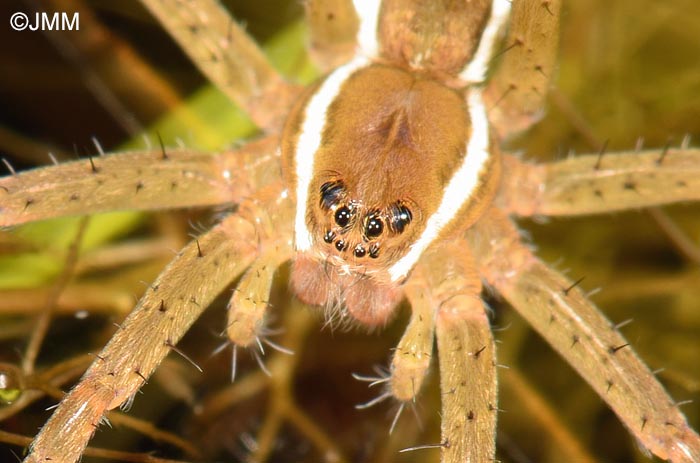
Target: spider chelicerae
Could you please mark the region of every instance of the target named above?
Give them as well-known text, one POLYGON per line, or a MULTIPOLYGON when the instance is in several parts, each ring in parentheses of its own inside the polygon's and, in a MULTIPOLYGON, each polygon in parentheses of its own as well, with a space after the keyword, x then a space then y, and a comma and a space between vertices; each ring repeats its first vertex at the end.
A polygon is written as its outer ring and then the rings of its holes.
MULTIPOLYGON (((559 199, 539 192, 542 173, 504 154, 501 185, 478 178, 473 191, 487 191, 475 207, 447 217, 439 247, 431 241, 417 263, 395 268, 437 208, 440 198, 414 197, 414 184, 399 176, 389 186, 400 185, 387 202, 383 197, 368 205, 363 195, 385 191, 375 182, 361 188, 361 174, 330 166, 308 180, 315 197, 307 203, 321 215, 307 220, 314 254, 295 258, 296 291, 308 302, 337 306, 346 303, 351 315, 368 324, 383 323, 396 300, 405 295, 413 305, 415 317, 399 346, 393 365, 391 393, 402 402, 411 403, 420 386, 432 345, 432 325, 425 321, 436 315, 443 395, 443 434, 438 444, 445 461, 463 461, 471 451, 478 462, 493 455, 493 426, 497 409, 492 347, 486 316, 478 297, 481 286, 475 269, 538 328, 597 389, 644 444, 661 456, 682 460, 697 444, 697 437, 687 431, 652 376, 638 362, 624 340, 585 303, 578 287, 532 260, 504 215, 561 215, 603 211, 697 198, 697 152, 671 149, 642 153, 592 155, 553 165, 551 178, 579 191, 559 199), (541 318, 525 308, 531 306, 559 305, 541 318), (468 225, 450 223, 453 215, 471 223, 465 237, 458 231, 468 225), (567 312, 569 305, 588 314, 579 322, 567 312), (499 208, 490 208, 489 189, 497 189, 495 202, 499 208), (649 412, 643 411, 646 398, 656 396, 649 412)), ((123 207, 127 194, 130 208, 154 208, 240 202, 239 211, 207 236, 190 243, 174 265, 147 291, 140 314, 122 324, 109 352, 99 354, 93 372, 56 414, 35 447, 36 456, 53 450, 52 460, 71 459, 68 449, 78 452, 105 408, 116 407, 142 385, 161 357, 173 348, 192 317, 237 274, 252 265, 234 293, 229 336, 242 347, 258 340, 273 270, 294 254, 288 242, 293 234, 300 246, 299 208, 293 208, 294 186, 302 176, 294 142, 305 121, 324 120, 305 113, 324 89, 323 85, 306 96, 309 106, 297 107, 282 145, 286 164, 284 184, 276 178, 275 139, 255 142, 228 156, 216 158, 166 148, 127 157, 94 159, 38 173, 7 177, 2 183, 4 226, 44 217, 123 207), (50 431, 62 418, 77 431, 59 443, 50 431), (206 276, 196 279, 197 268, 206 268, 206 276), (63 181, 57 187, 47 173, 63 181), (101 393, 95 383, 107 385, 101 393), (110 196, 97 193, 103 187, 110 196)), ((285 103, 297 94, 243 48, 244 38, 224 15, 189 11, 187 2, 175 2, 160 19, 180 36, 211 70, 213 81, 233 86, 231 93, 271 134, 280 129, 285 103), (260 80, 252 82, 244 73, 239 87, 230 75, 220 75, 221 67, 240 62, 260 80)), ((508 101, 519 93, 498 70, 482 92, 476 83, 462 91, 470 109, 486 106, 499 131, 527 125, 540 104, 542 90, 524 97, 526 112, 508 101)), ((448 109, 456 87, 454 71, 432 68, 445 62, 400 47, 411 41, 404 35, 391 56, 363 76, 368 81, 399 80, 409 75, 389 66, 423 67, 419 82, 448 81, 448 90, 437 90, 415 107, 422 108, 437 100, 448 109), (393 75, 371 74, 392 68, 393 75)), ((355 35, 336 34, 344 14, 309 16, 315 28, 316 55, 351 60, 355 35), (332 20, 332 34, 323 28, 332 20)), ((412 137, 412 121, 428 122, 406 109, 373 131, 421 152, 434 143, 421 144, 431 131, 412 137)), ((545 87, 552 70, 546 50, 537 50, 531 75, 518 73, 518 81, 545 87)), ((500 68, 519 64, 518 52, 531 53, 516 33, 503 43, 512 47, 502 54, 500 68)), ((556 24, 557 5, 551 2, 534 4, 537 20, 556 24)), ((363 109, 352 105, 354 97, 368 92, 360 82, 337 124, 363 109)), ((479 120, 479 111, 474 111, 462 139, 479 120)), ((346 168, 368 164, 366 157, 348 161, 346 168)), ((360 39, 362 53, 370 56, 372 43, 360 39)), ((349 77, 367 64, 359 62, 346 69, 349 77)), ((401 15, 386 23, 401 29, 401 15)), ((517 16, 510 29, 528 22, 517 16)), ((446 164, 449 173, 456 170, 454 161, 446 164)), ((415 165, 409 175, 419 176, 415 165)), ((431 159, 444 163, 438 154, 431 159)))

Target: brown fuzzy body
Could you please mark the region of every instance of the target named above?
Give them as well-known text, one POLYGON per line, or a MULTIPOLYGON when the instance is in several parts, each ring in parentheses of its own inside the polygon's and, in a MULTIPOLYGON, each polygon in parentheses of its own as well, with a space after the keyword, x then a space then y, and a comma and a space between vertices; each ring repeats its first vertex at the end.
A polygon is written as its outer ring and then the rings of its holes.
MULTIPOLYGON (((312 179, 307 194, 307 226, 313 238, 313 249, 294 265, 292 279, 295 292, 308 303, 328 306, 343 301, 349 312, 365 324, 379 324, 385 322, 400 298, 398 285, 389 279, 385 270, 404 255, 425 229, 427 221, 438 209, 447 184, 464 160, 472 129, 464 94, 432 79, 388 65, 372 64, 353 73, 344 83, 326 113, 320 148, 315 156, 312 179), (408 209, 411 221, 400 227, 394 226, 397 212, 408 209), (368 223, 372 218, 382 223, 381 233, 374 237, 368 231, 368 223), (347 208, 347 222, 339 223, 336 215, 343 206, 347 208), (324 197, 324 191, 332 189, 331 197, 324 197)), ((484 187, 457 212, 445 233, 475 220, 493 196, 498 180, 498 161, 496 155, 485 168, 484 187)), ((290 115, 283 137, 282 154, 290 190, 295 188, 294 166, 298 133, 304 117, 324 117, 305 113, 315 92, 310 92, 290 115)))

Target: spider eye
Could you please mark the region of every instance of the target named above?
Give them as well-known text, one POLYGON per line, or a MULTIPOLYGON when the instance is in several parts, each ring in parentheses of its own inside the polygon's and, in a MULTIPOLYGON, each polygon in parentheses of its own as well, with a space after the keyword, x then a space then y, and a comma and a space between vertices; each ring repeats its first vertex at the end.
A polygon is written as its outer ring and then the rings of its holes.
POLYGON ((345 187, 343 182, 339 181, 334 181, 330 182, 327 182, 322 185, 320 189, 320 206, 324 209, 329 209, 340 201, 345 192, 345 187))
POLYGON ((403 204, 399 203, 392 206, 390 226, 393 231, 397 233, 402 233, 407 225, 412 221, 412 214, 409 208, 403 204))
POLYGON ((383 223, 381 219, 375 215, 372 215, 367 221, 365 229, 365 233, 369 238, 373 238, 378 236, 382 234, 383 228, 383 223))
POLYGON ((358 244, 354 249, 354 253, 355 257, 360 258, 364 257, 366 254, 366 250, 363 246, 358 244))
POLYGON ((351 216, 350 210, 345 206, 344 206, 337 209, 334 216, 336 224, 341 227, 345 227, 349 224, 351 216))

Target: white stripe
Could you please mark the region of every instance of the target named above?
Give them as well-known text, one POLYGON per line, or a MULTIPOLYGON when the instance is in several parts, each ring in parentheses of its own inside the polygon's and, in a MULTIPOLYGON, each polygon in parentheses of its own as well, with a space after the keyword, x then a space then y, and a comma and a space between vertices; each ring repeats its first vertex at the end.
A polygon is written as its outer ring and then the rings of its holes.
POLYGON ((452 177, 443 194, 441 202, 436 212, 428 219, 425 230, 411 247, 408 252, 389 269, 389 273, 393 282, 397 282, 404 278, 416 263, 424 251, 437 237, 441 231, 449 222, 453 220, 461 208, 473 195, 479 184, 479 179, 490 157, 489 146, 489 125, 480 89, 471 89, 468 99, 468 108, 472 126, 472 133, 467 143, 465 155, 462 164, 452 177))
POLYGON ((381 0, 352 0, 360 22, 357 37, 357 41, 360 54, 368 58, 376 57, 379 51, 379 45, 377 35, 378 21, 381 4, 381 0))
POLYGON ((321 144, 322 132, 326 122, 328 108, 337 96, 342 85, 350 75, 360 68, 366 66, 369 62, 363 57, 357 57, 330 74, 311 98, 304 111, 302 123, 294 157, 296 165, 296 193, 295 240, 296 249, 300 251, 310 250, 312 243, 312 238, 306 222, 309 187, 313 175, 315 155, 321 144))
POLYGON ((496 44, 499 33, 510 15, 511 4, 511 0, 493 0, 492 6, 491 15, 482 35, 476 52, 459 77, 466 83, 479 83, 485 80, 489 62, 493 55, 493 49, 496 44))

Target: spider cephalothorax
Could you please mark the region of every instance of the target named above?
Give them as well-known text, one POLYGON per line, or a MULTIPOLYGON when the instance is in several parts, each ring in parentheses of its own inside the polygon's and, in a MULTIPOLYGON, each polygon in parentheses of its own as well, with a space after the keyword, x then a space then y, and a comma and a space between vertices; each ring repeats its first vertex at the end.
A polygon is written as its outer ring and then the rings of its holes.
POLYGON ((381 324, 387 319, 400 296, 399 284, 403 282, 422 254, 432 243, 468 226, 478 218, 494 195, 500 172, 498 151, 490 148, 490 136, 480 92, 475 90, 455 90, 429 77, 360 58, 332 73, 298 104, 288 120, 282 143, 282 155, 285 163, 289 188, 297 193, 297 215, 296 232, 297 248, 316 263, 296 264, 292 277, 298 293, 306 302, 324 305, 333 293, 327 286, 341 288, 342 301, 356 318, 370 325, 381 324), (465 93, 471 93, 471 99, 465 101, 465 93), (318 283, 325 278, 328 284, 318 283))

